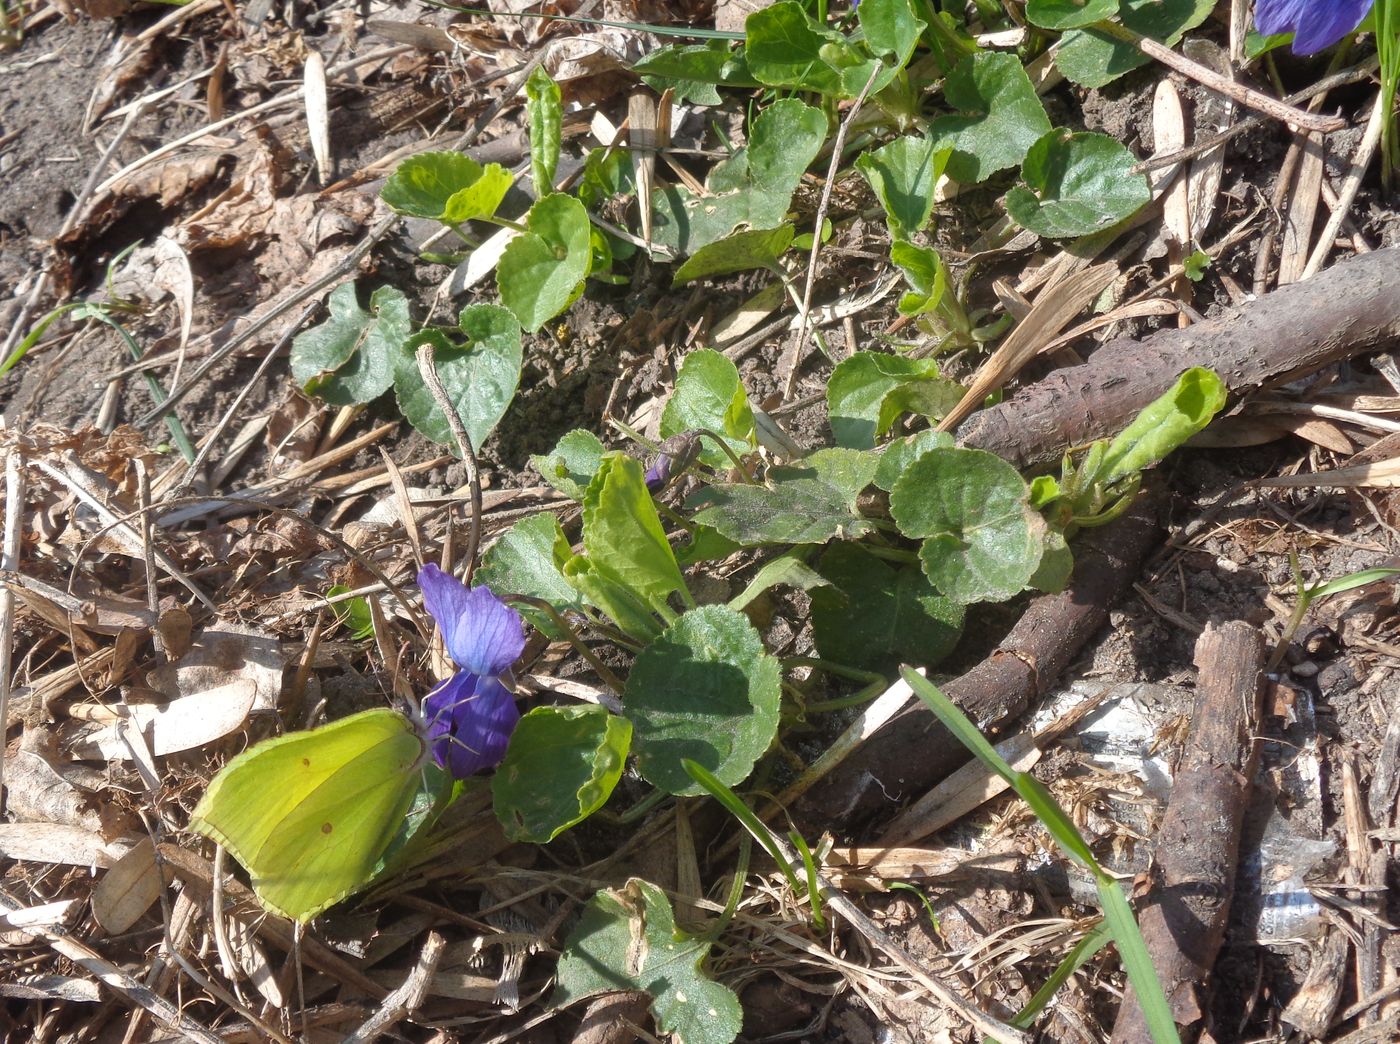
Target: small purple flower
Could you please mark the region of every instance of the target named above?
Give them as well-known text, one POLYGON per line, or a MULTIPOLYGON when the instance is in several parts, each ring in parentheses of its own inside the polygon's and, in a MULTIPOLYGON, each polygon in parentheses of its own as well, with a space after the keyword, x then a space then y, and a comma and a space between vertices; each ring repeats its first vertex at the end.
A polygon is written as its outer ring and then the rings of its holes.
POLYGON ((1334 44, 1357 28, 1373 4, 1373 0, 1255 0, 1255 25, 1261 34, 1270 35, 1292 31, 1296 35, 1291 48, 1296 54, 1309 55, 1334 44))
POLYGON ((511 666, 521 654, 525 641, 521 616, 485 586, 468 587, 430 562, 417 575, 426 608, 440 628, 448 651, 460 670, 423 699, 423 711, 435 760, 454 777, 461 780, 500 763, 520 714, 506 684, 511 666))

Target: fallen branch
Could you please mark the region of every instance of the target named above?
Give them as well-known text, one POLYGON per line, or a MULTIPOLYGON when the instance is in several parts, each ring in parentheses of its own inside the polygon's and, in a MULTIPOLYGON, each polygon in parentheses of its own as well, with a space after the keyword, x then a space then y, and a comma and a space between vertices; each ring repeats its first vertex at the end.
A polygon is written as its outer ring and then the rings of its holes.
MULTIPOLYGON (((1145 556, 1159 540, 1158 499, 1147 495, 1124 518, 1076 545, 1076 563, 1071 585, 1064 593, 1036 597, 993 655, 943 687, 945 693, 988 734, 994 734, 1025 712, 1056 680, 1105 622, 1109 607, 1130 587, 1145 556)), ((969 753, 920 703, 879 731, 794 806, 794 814, 805 829, 844 831, 921 794, 969 759, 969 753)))
MULTIPOLYGON (((1194 1039, 1209 1011, 1206 985, 1224 937, 1232 899, 1242 824, 1254 772, 1263 644, 1258 629, 1237 621, 1207 628, 1195 646, 1199 683, 1191 730, 1157 839, 1148 895, 1139 915, 1140 928, 1184 1040, 1194 1039)), ((1149 1039, 1149 1034, 1141 1007, 1130 987, 1117 1016, 1112 1040, 1120 1044, 1149 1039)))
POLYGON ((1183 329, 1163 330, 1143 340, 1119 339, 1103 344, 1084 365, 1056 371, 997 406, 975 414, 957 431, 960 445, 991 450, 1021 469, 1057 460, 1065 449, 1118 433, 1146 405, 1167 391, 1183 371, 1192 366, 1208 367, 1220 374, 1234 398, 1261 388, 1282 384, 1344 359, 1386 349, 1400 339, 1400 248, 1387 248, 1343 262, 1304 282, 1289 285, 1221 316, 1183 329))

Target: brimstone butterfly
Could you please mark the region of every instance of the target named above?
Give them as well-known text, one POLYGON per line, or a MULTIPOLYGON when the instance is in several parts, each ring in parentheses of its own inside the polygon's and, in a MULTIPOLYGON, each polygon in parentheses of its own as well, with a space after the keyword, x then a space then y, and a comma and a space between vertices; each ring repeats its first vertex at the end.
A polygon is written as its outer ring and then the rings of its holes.
POLYGON ((390 709, 374 709, 350 716, 321 727, 265 741, 231 760, 214 779, 193 813, 189 828, 221 844, 248 870, 257 896, 268 909, 303 923, 368 883, 406 817, 420 782, 420 770, 427 760, 427 745, 405 715, 390 709))

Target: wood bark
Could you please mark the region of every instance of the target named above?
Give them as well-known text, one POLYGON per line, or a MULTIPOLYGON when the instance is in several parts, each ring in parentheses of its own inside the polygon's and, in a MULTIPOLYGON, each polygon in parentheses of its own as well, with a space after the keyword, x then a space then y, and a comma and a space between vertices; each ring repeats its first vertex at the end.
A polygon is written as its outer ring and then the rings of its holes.
MULTIPOLYGON (((1109 607, 1131 586, 1146 555, 1160 540, 1159 498, 1144 495, 1125 517, 1077 544, 1075 568, 1069 588, 1061 594, 1037 596, 994 653, 971 670, 945 685, 943 691, 995 741, 998 730, 1019 716, 1052 685, 1106 620, 1109 607)), ((969 759, 967 751, 921 703, 895 718, 796 803, 794 812, 804 832, 847 831, 925 791, 969 759)))
POLYGON ((1141 341, 1126 338, 1105 342, 1084 365, 1059 370, 1023 389, 1000 405, 978 412, 957 430, 960 445, 993 451, 1021 469, 1057 461, 1066 448, 1117 434, 1146 405, 1167 391, 1184 370, 1196 365, 1213 369, 1224 379, 1233 399, 1260 388, 1280 385, 1343 359, 1385 349, 1400 341, 1400 248, 1386 248, 1345 261, 1302 283, 1292 284, 1210 320, 1182 329, 1165 329, 1141 341))
MULTIPOLYGON (((1197 642, 1198 689, 1190 730, 1159 833, 1146 897, 1138 916, 1140 928, 1184 1041, 1195 1040, 1209 1009, 1207 982, 1224 938, 1233 894, 1242 824, 1254 771, 1264 641, 1257 628, 1237 621, 1208 627, 1197 642)), ((1143 1012, 1132 988, 1127 989, 1111 1037, 1116 1044, 1133 1044, 1150 1039, 1143 1012)))

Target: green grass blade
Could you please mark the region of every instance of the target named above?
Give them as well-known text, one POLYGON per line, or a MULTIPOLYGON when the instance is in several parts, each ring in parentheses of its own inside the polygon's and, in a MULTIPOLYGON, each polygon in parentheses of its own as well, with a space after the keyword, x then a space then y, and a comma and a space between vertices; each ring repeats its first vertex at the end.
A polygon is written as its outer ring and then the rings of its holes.
POLYGON ((702 766, 690 759, 682 759, 682 765, 687 773, 746 828, 766 851, 783 872, 794 895, 802 895, 803 887, 777 845, 770 830, 727 785, 702 766))
POLYGON ((1050 976, 1010 1023, 1019 1029, 1030 1029, 1035 1019, 1045 1008, 1070 977, 1113 938, 1107 921, 1101 921, 1096 927, 1076 943, 1050 976))
POLYGON ((1122 964, 1135 991, 1154 1044, 1181 1044, 1170 1008, 1130 905, 1117 882, 1102 876, 1097 883, 1105 920, 1117 946, 1122 964))
POLYGON ((1004 779, 1032 809, 1056 841, 1073 858, 1097 874, 1102 873, 1091 851, 1070 818, 1040 782, 1031 775, 1014 770, 996 751, 971 721, 932 682, 905 666, 901 672, 904 679, 948 729, 980 760, 1004 779))

